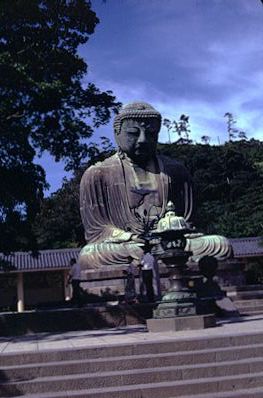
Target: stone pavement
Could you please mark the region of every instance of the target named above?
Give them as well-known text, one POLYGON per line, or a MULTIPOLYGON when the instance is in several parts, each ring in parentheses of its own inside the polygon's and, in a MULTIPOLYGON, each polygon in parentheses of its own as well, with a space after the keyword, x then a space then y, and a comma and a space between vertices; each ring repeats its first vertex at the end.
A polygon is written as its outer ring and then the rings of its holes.
POLYGON ((120 345, 132 343, 137 343, 163 341, 172 341, 199 338, 230 336, 244 335, 251 333, 259 333, 263 332, 263 316, 257 316, 241 317, 237 320, 236 318, 223 321, 218 321, 217 327, 200 330, 190 330, 175 332, 149 333, 146 327, 141 325, 122 327, 112 329, 108 329, 81 331, 74 331, 62 333, 42 333, 28 334, 23 336, 9 337, 0 337, 0 354, 31 352, 39 352, 45 350, 53 350, 90 347, 100 347, 114 345, 120 345))

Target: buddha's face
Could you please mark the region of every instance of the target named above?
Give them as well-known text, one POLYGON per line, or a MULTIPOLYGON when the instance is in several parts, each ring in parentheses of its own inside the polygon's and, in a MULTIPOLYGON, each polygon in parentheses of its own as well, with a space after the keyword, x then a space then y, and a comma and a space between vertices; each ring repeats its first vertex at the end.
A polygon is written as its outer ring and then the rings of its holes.
POLYGON ((123 152, 125 152, 130 158, 138 163, 145 163, 154 156, 156 152, 156 148, 158 140, 158 135, 160 127, 160 121, 154 118, 135 118, 133 119, 123 119, 121 126, 120 133, 116 135, 116 139, 117 143, 123 152))

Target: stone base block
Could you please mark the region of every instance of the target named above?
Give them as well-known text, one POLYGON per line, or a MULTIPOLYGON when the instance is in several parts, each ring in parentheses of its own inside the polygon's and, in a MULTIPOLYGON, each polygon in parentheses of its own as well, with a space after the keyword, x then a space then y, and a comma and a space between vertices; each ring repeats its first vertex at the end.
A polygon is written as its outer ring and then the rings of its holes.
POLYGON ((163 318, 156 319, 152 318, 147 320, 147 327, 150 332, 159 332, 172 331, 191 330, 202 329, 216 326, 216 320, 214 314, 210 314, 206 315, 188 316, 183 317, 163 318))
POLYGON ((28 311, 21 313, 0 313, 0 341, 2 336, 10 336, 37 333, 40 332, 64 332, 78 330, 98 330, 108 328, 122 327, 129 325, 145 324, 147 318, 153 318, 153 310, 157 304, 135 304, 131 305, 127 304, 114 305, 104 304, 98 305, 94 304, 81 308, 76 308, 70 307, 51 310, 28 311))

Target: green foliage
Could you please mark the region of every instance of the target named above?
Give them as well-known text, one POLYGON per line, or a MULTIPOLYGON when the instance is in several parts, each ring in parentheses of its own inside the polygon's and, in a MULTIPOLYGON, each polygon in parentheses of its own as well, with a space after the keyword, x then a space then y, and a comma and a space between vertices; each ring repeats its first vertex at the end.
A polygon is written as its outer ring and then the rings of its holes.
POLYGON ((37 216, 34 225, 34 231, 38 241, 38 249, 53 249, 69 247, 77 247, 84 243, 84 238, 82 225, 80 220, 79 209, 79 190, 80 174, 85 170, 80 170, 70 181, 64 180, 62 188, 48 198, 45 198, 42 203, 40 212, 37 216))
POLYGON ((262 171, 259 166, 263 160, 263 143, 256 140, 245 141, 241 141, 229 142, 222 146, 214 146, 197 144, 195 145, 160 145, 159 149, 163 153, 182 161, 189 170, 193 178, 196 190, 196 197, 197 201, 195 223, 203 232, 211 234, 215 233, 224 235, 228 237, 257 236, 263 235, 263 191, 262 193, 263 180, 262 171))
POLYGON ((228 112, 223 116, 227 118, 227 129, 228 137, 229 141, 232 141, 237 138, 243 140, 247 140, 246 132, 237 128, 236 125, 237 122, 234 117, 232 113, 228 112))
POLYGON ((203 144, 207 144, 206 145, 210 143, 211 137, 207 136, 208 135, 204 135, 201 137, 201 141, 203 144))
POLYGON ((110 91, 102 92, 92 83, 84 84, 83 79, 87 71, 87 63, 77 55, 78 46, 87 42, 99 21, 92 9, 89 0, 1 0, 0 5, 0 175, 1 182, 0 197, 0 229, 1 237, 0 250, 6 251, 13 249, 31 247, 36 243, 31 227, 43 190, 47 187, 44 170, 35 163, 35 156, 47 150, 57 161, 64 160, 67 169, 76 169, 89 153, 90 149, 85 140, 91 136, 94 128, 108 122, 112 111, 116 112, 119 105, 110 91), (23 230, 25 238, 20 241, 15 236, 23 230))
POLYGON ((182 114, 179 119, 178 121, 174 120, 172 121, 169 119, 165 118, 163 121, 163 125, 167 128, 169 140, 169 144, 171 144, 171 133, 176 133, 179 137, 179 138, 176 142, 176 144, 189 144, 193 142, 190 138, 191 128, 190 130, 189 116, 182 114))
POLYGON ((3 271, 8 272, 14 270, 15 270, 15 266, 9 261, 2 258, 0 258, 0 270, 3 271))
POLYGON ((41 249, 53 249, 69 247, 79 247, 85 244, 84 233, 79 211, 79 186, 82 175, 87 167, 110 156, 114 153, 114 149, 109 139, 101 136, 101 145, 91 143, 89 146, 89 162, 76 171, 73 178, 69 180, 65 179, 62 188, 48 198, 45 198, 42 202, 41 208, 34 224, 34 231, 38 241, 38 247, 41 249))

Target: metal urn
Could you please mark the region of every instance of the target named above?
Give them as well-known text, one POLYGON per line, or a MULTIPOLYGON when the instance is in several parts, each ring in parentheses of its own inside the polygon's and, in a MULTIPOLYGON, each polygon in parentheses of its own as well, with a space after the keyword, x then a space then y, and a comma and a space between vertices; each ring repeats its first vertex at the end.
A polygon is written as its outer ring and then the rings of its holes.
POLYGON ((154 245, 152 251, 153 254, 166 265, 169 275, 169 280, 170 286, 162 298, 160 303, 154 313, 154 318, 178 317, 192 315, 196 315, 196 304, 197 296, 195 286, 195 279, 190 276, 186 263, 192 252, 185 251, 186 243, 186 239, 185 235, 194 231, 183 217, 176 215, 173 203, 168 201, 165 214, 158 222, 157 227, 151 234, 154 245))

